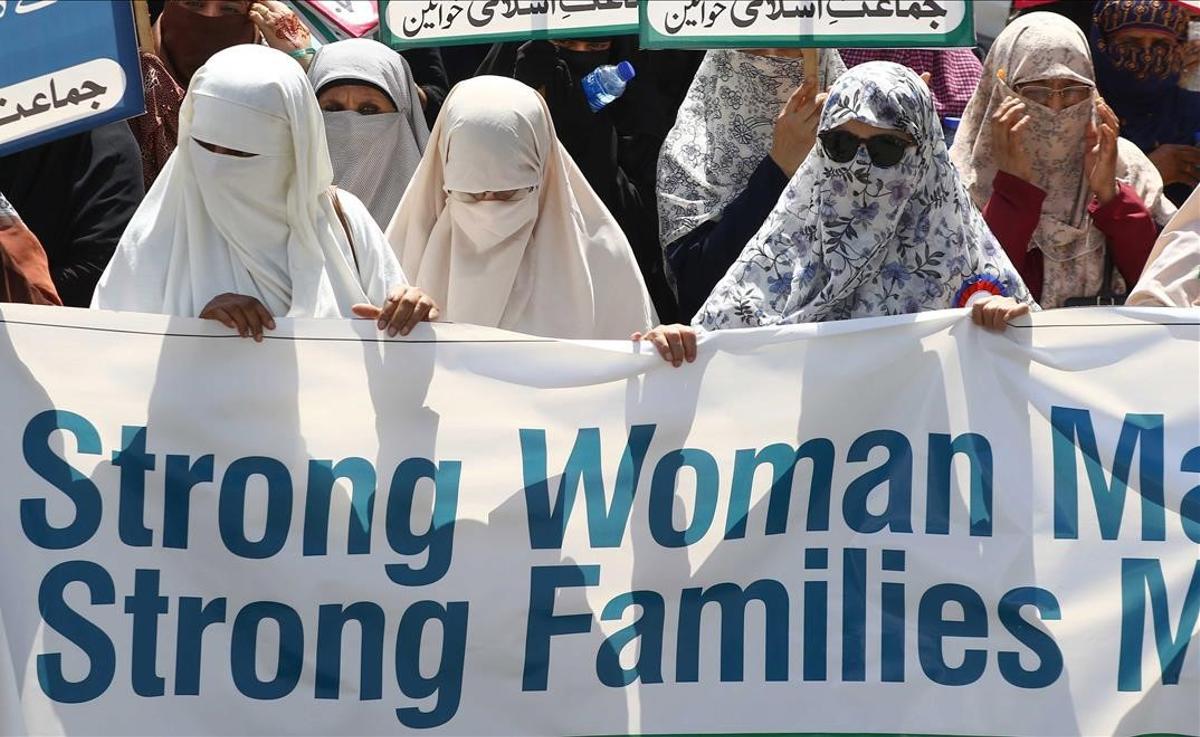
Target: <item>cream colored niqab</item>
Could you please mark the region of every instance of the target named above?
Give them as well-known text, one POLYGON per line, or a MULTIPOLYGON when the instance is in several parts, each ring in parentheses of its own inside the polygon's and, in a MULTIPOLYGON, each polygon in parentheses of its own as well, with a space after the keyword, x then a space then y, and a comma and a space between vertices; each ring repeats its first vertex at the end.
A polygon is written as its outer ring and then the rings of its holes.
POLYGON ((386 233, 406 273, 442 307, 444 319, 506 329, 540 336, 580 339, 627 339, 631 333, 651 327, 657 319, 627 238, 558 141, 547 105, 534 90, 512 79, 486 76, 463 81, 451 91, 431 135, 429 145, 386 233), (511 200, 476 200, 468 194, 517 190, 511 200))

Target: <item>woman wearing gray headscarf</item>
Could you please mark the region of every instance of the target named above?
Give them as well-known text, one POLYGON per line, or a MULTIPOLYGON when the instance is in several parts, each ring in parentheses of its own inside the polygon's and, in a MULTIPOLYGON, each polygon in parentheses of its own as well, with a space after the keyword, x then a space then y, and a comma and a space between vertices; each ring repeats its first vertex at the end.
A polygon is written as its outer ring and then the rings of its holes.
POLYGON ((352 39, 323 46, 317 53, 309 69, 309 77, 321 106, 337 186, 352 193, 362 200, 381 229, 387 227, 426 147, 429 132, 407 62, 397 53, 381 43, 367 39, 352 39))

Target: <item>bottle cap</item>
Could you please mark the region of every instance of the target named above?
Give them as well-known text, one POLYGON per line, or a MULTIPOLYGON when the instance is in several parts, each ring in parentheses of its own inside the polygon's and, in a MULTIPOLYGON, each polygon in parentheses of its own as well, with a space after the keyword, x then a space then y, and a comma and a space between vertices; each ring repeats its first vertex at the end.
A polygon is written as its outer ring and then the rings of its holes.
POLYGON ((631 63, 627 61, 621 61, 617 66, 617 74, 623 81, 627 82, 636 76, 636 71, 631 63))

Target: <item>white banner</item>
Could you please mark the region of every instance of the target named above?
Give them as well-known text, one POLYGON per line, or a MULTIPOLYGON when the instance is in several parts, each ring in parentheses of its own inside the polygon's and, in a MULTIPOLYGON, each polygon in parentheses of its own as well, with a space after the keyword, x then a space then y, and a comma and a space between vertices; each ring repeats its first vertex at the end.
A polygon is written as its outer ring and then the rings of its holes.
POLYGON ((999 335, 983 331, 958 312, 718 334, 702 343, 698 362, 678 370, 623 343, 566 343, 461 326, 423 326, 407 339, 381 339, 369 323, 285 321, 260 345, 206 321, 5 305, 0 312, 0 460, 5 492, 0 520, 0 732, 7 734, 139 735, 353 734, 564 735, 841 733, 1021 736, 1200 734, 1200 333, 1200 310, 1053 310, 999 335))

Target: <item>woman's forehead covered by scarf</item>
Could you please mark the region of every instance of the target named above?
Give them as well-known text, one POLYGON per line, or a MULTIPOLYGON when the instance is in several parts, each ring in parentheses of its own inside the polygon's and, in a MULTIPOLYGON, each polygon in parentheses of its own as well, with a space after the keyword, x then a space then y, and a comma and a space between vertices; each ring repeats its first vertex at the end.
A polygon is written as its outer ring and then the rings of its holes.
MULTIPOLYGON (((1098 0, 1094 13, 1092 39, 1098 53, 1097 60, 1107 65, 1120 74, 1129 76, 1134 84, 1149 81, 1172 84, 1183 64, 1183 43, 1186 39, 1189 16, 1182 6, 1163 0, 1098 0), (1116 34, 1127 30, 1147 30, 1161 32, 1165 43, 1155 43, 1148 49, 1116 43, 1116 34)), ((1153 95, 1154 89, 1146 88, 1153 95)), ((1106 70, 1101 68, 1102 77, 1106 70)))
POLYGON ((238 54, 218 53, 196 74, 189 88, 190 116, 190 135, 197 140, 252 154, 290 156, 294 151, 292 129, 299 125, 314 127, 318 116, 316 101, 303 72, 295 62, 282 53, 263 47, 250 45, 238 47, 238 54), (254 66, 245 66, 246 59, 254 59, 254 66), (297 101, 304 103, 297 109, 297 101))
POLYGON ((540 184, 543 174, 543 164, 552 136, 547 108, 536 92, 520 82, 506 77, 483 76, 463 81, 456 86, 453 95, 448 98, 441 114, 444 119, 440 153, 443 161, 446 191, 466 192, 502 191, 530 187, 540 184))
POLYGON ((984 74, 981 80, 980 93, 988 93, 1001 80, 1011 87, 1031 82, 1063 78, 1094 86, 1095 76, 1089 46, 1081 29, 1067 18, 1054 13, 1043 12, 1026 15, 1012 22, 996 40, 986 59, 984 74))
POLYGON ((870 62, 851 69, 833 85, 823 111, 819 128, 821 132, 829 131, 851 120, 876 127, 894 130, 909 134, 922 149, 930 150, 937 140, 943 139, 931 92, 923 80, 910 70, 892 62, 870 62))
POLYGON ((410 93, 411 73, 406 61, 395 51, 380 42, 369 39, 348 39, 323 46, 317 53, 310 67, 309 74, 312 84, 318 95, 328 85, 335 82, 368 83, 383 91, 401 114, 408 114, 413 105, 410 93))
POLYGON ((1159 30, 1175 36, 1182 41, 1186 36, 1189 17, 1184 7, 1170 0, 1099 0, 1096 4, 1094 19, 1095 27, 1100 34, 1108 36, 1120 31, 1130 29, 1140 29, 1159 30))

